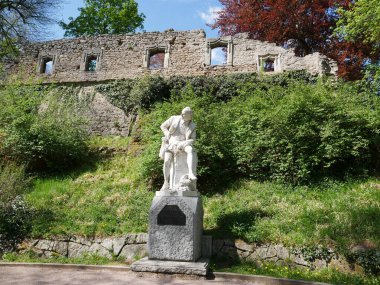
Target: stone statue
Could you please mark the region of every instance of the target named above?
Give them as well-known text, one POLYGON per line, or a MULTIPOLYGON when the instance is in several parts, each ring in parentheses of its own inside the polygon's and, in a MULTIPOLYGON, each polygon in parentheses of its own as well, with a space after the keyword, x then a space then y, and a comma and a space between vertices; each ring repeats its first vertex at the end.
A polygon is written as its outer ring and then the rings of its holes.
POLYGON ((197 154, 193 145, 196 139, 195 125, 192 120, 193 116, 193 113, 189 106, 182 110, 181 115, 177 116, 172 116, 161 125, 161 129, 164 134, 160 151, 160 158, 164 160, 163 172, 164 174, 164 183, 160 191, 163 192, 177 193, 187 191, 196 191, 196 181, 197 154))

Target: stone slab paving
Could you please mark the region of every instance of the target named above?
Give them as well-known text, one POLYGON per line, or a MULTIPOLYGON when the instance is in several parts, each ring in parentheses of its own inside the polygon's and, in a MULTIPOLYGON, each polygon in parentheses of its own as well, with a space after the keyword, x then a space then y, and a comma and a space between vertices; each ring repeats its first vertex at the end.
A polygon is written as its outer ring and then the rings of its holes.
POLYGON ((204 285, 208 284, 213 285, 264 285, 261 283, 243 281, 237 281, 221 279, 209 280, 199 279, 192 277, 176 277, 156 274, 136 273, 129 271, 102 269, 90 269, 58 268, 42 267, 20 266, 0 266, 0 284, 3 285, 87 285, 118 285, 122 284, 141 285, 204 285))

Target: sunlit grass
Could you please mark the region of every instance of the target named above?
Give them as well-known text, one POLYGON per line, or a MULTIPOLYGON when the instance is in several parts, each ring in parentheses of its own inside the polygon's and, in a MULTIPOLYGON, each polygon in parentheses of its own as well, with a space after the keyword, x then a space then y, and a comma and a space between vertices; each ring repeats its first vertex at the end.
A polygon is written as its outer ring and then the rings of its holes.
MULTIPOLYGON (((144 184, 137 182, 138 172, 136 168, 138 157, 130 153, 116 153, 110 157, 101 159, 92 167, 72 177, 39 178, 35 180, 34 189, 26 198, 33 205, 36 210, 33 232, 33 236, 48 236, 73 234, 87 236, 110 236, 126 233, 145 232, 147 228, 148 209, 154 193, 148 192, 144 184)), ((101 146, 100 139, 96 139, 97 147, 101 146)), ((109 140, 104 140, 108 146, 112 145, 109 140)))
MULTIPOLYGON (((345 182, 327 181, 318 185, 294 187, 272 182, 260 182, 247 180, 239 181, 219 193, 203 195, 205 215, 204 219, 205 231, 217 238, 240 238, 250 242, 270 242, 281 243, 288 246, 305 246, 318 244, 338 248, 345 248, 365 242, 379 248, 380 242, 380 180, 372 178, 360 181, 345 182)), ((130 143, 129 139, 112 138, 95 138, 91 143, 92 148, 101 148, 106 146, 114 149, 113 154, 94 162, 92 166, 73 175, 61 177, 39 178, 35 180, 34 190, 26 197, 36 210, 33 231, 33 237, 61 235, 108 236, 147 231, 149 207, 155 191, 148 191, 147 183, 140 178, 141 160, 141 146, 130 143)))
POLYGON ((365 181, 355 182, 331 182, 311 187, 292 187, 274 183, 261 183, 253 181, 242 181, 228 189, 222 195, 218 194, 205 198, 206 209, 205 214, 205 228, 213 234, 222 237, 228 236, 243 239, 250 242, 278 242, 289 246, 298 245, 309 245, 322 244, 328 246, 341 246, 346 247, 366 241, 377 247, 380 247, 380 180, 370 179, 365 181))
POLYGON ((38 257, 36 253, 30 251, 22 254, 18 254, 13 252, 11 253, 7 253, 3 255, 3 261, 8 262, 15 262, 38 263, 49 263, 70 264, 74 264, 97 265, 126 265, 124 258, 120 257, 110 259, 106 257, 104 257, 94 254, 84 254, 83 256, 74 258, 69 258, 57 255, 53 255, 49 258, 44 258, 38 257))
POLYGON ((288 266, 277 266, 273 263, 265 263, 259 267, 252 263, 244 263, 226 267, 217 266, 217 262, 212 262, 211 267, 216 271, 220 271, 244 274, 263 275, 281 278, 285 278, 299 280, 311 281, 328 282, 329 284, 344 285, 375 285, 380 284, 380 278, 372 276, 367 276, 362 274, 356 273, 351 274, 339 272, 335 270, 331 269, 313 270, 288 266))

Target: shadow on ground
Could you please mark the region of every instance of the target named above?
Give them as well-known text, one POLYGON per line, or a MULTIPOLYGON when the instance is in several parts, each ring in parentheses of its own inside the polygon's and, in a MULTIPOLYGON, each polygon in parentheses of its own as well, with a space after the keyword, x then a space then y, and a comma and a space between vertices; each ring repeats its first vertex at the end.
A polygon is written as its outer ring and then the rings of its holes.
POLYGON ((254 235, 257 220, 266 217, 271 217, 270 213, 257 209, 253 210, 249 210, 229 213, 220 215, 217 221, 217 227, 213 229, 205 230, 205 234, 214 236, 212 238, 220 238, 241 239, 250 242, 256 241, 258 237, 254 235))

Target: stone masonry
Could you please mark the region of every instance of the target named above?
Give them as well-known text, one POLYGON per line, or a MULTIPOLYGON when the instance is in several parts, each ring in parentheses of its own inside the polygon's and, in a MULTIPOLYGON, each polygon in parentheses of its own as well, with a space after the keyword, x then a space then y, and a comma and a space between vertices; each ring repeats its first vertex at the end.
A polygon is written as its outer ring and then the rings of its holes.
POLYGON ((59 256, 72 258, 76 258, 88 255, 95 255, 108 258, 117 257, 122 257, 128 261, 132 261, 147 255, 146 243, 147 243, 147 234, 129 234, 121 237, 105 238, 94 238, 74 237, 76 236, 50 239, 38 239, 26 241, 19 245, 18 251, 33 251, 40 257, 48 258, 54 256, 59 256))
POLYGON ((297 57, 292 49, 285 49, 272 43, 265 42, 249 39, 247 34, 242 34, 214 39, 207 39, 204 30, 182 31, 169 30, 164 32, 152 32, 122 35, 108 35, 92 36, 33 43, 23 47, 21 55, 16 62, 9 63, 6 67, 8 73, 14 73, 21 70, 27 74, 41 76, 45 82, 90 82, 140 77, 147 75, 161 75, 166 77, 174 75, 192 76, 197 75, 216 75, 228 73, 255 72, 262 72, 264 63, 269 59, 273 64, 273 69, 266 72, 273 73, 294 70, 306 70, 313 74, 321 74, 336 75, 337 67, 335 62, 318 53, 314 53, 303 57, 297 57), (227 60, 225 64, 217 65, 211 65, 212 52, 213 48, 223 48, 227 54, 227 60), (150 68, 149 63, 151 56, 160 52, 164 62, 159 68, 150 68), (88 67, 91 60, 96 60, 96 69, 90 71, 88 67), (46 72, 48 62, 50 66, 48 74, 46 72))
MULTIPOLYGON (((50 239, 38 239, 26 241, 19 245, 18 252, 33 251, 39 256, 48 258, 54 256, 60 256, 72 258, 81 257, 85 255, 95 255, 109 258, 116 257, 125 259, 129 263, 148 255, 147 245, 148 235, 144 233, 138 234, 128 234, 124 236, 101 238, 65 237, 50 239)), ((310 269, 333 268, 342 272, 351 272, 360 269, 358 265, 349 263, 345 258, 337 253, 331 248, 324 259, 317 258, 311 259, 303 255, 301 251, 293 248, 289 248, 279 244, 249 244, 241 240, 223 239, 212 239, 212 254, 214 257, 228 261, 238 260, 252 262, 260 265, 264 262, 273 262, 277 264, 310 269)))

